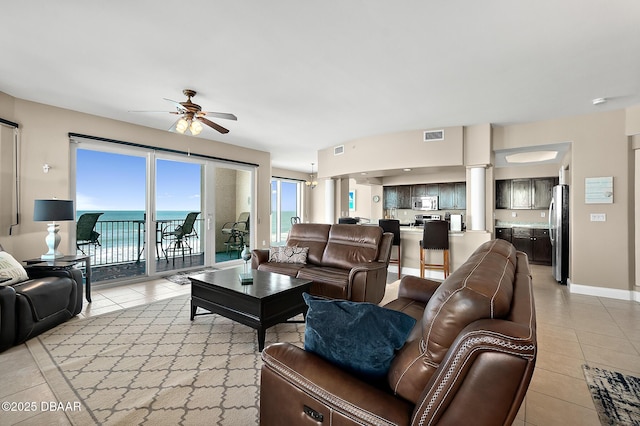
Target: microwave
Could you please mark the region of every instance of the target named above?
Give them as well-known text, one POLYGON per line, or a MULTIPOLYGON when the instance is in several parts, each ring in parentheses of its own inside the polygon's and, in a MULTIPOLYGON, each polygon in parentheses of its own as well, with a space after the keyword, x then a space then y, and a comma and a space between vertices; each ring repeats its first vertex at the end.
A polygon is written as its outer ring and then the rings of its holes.
POLYGON ((439 210, 438 203, 438 196, 425 196, 423 197, 414 197, 412 200, 412 210, 439 210))

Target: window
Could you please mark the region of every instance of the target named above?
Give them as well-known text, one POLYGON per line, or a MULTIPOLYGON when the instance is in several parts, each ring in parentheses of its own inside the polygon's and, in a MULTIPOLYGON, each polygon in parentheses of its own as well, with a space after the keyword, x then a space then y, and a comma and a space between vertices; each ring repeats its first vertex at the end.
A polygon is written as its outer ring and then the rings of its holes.
POLYGON ((292 217, 302 217, 301 206, 301 196, 302 186, 300 181, 289 180, 278 178, 273 178, 271 182, 271 243, 276 244, 286 241, 292 222, 292 217))

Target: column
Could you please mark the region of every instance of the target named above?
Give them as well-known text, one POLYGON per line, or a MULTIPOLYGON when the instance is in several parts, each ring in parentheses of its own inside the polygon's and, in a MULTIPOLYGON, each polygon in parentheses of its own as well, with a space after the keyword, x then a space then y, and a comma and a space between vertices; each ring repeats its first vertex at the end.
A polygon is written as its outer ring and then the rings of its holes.
POLYGON ((471 201, 470 205, 471 225, 471 230, 476 231, 482 231, 486 230, 486 174, 485 167, 470 167, 470 195, 471 201))

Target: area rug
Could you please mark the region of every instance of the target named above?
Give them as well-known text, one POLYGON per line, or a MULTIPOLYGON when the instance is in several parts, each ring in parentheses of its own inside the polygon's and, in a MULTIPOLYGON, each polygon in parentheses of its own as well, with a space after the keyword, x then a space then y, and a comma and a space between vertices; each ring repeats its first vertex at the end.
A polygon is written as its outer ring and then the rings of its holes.
POLYGON ((600 420, 603 425, 640 425, 640 378, 622 374, 618 372, 583 365, 584 374, 592 396, 593 401, 599 416, 600 420))
MULTIPOLYGON (((72 320, 28 341, 28 347, 59 402, 69 409, 64 411, 72 425, 126 425, 254 425, 258 424, 260 371, 262 364, 255 330, 217 315, 198 315, 192 323, 189 318, 190 304, 188 295, 174 298, 81 320, 72 320)), ((303 347, 304 324, 286 323, 267 329, 266 344, 286 341, 303 347)))
POLYGON ((216 268, 205 268, 203 269, 186 271, 182 272, 172 275, 164 277, 166 279, 174 283, 182 285, 190 284, 189 276, 194 275, 199 273, 216 271, 216 268))

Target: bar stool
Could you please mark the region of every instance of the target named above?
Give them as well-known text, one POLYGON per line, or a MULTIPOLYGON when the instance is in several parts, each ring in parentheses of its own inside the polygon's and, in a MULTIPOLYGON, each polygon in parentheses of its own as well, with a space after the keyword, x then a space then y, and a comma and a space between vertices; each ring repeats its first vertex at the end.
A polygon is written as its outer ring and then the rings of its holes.
POLYGON ((397 259, 390 259, 389 263, 398 264, 398 278, 402 277, 401 276, 401 252, 400 221, 396 219, 379 219, 379 226, 386 232, 392 233, 394 236, 392 245, 397 247, 397 259))
POLYGON ((448 236, 449 225, 447 221, 441 220, 433 220, 424 222, 423 238, 420 242, 420 277, 424 279, 424 273, 425 269, 438 270, 443 270, 445 279, 448 277, 450 271, 449 258, 449 234, 448 236), (425 258, 425 250, 439 250, 443 251, 443 264, 426 263, 425 258))
POLYGON ((358 220, 357 218, 347 217, 341 217, 338 219, 338 223, 341 224, 358 224, 358 220))

